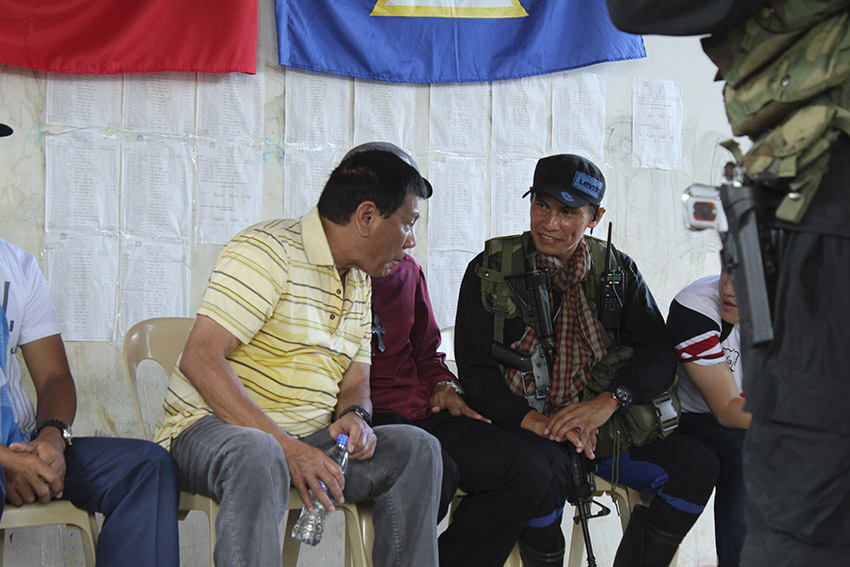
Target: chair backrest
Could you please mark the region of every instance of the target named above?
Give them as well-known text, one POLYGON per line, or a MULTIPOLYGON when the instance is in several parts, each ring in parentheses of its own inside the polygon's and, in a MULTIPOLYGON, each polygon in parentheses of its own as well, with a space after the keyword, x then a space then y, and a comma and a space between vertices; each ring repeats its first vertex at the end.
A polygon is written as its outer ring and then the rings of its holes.
POLYGON ((145 360, 153 360, 161 366, 167 375, 170 374, 184 346, 190 330, 194 322, 194 318, 172 317, 163 317, 144 320, 134 325, 127 333, 124 340, 123 357, 126 374, 142 432, 145 439, 150 439, 142 414, 137 385, 137 369, 140 363, 145 360))
POLYGON ((454 350, 454 342, 455 326, 448 326, 441 329, 441 340, 440 351, 446 354, 446 363, 449 369, 456 377, 458 374, 454 350))

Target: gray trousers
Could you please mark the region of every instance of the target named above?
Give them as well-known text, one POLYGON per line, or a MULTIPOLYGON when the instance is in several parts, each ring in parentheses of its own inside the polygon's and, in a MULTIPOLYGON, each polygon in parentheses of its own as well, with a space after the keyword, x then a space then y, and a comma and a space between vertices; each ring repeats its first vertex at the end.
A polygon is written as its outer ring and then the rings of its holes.
MULTIPOLYGON (((279 526, 286 513, 290 479, 283 451, 273 436, 255 429, 227 424, 215 416, 208 416, 189 427, 173 442, 171 450, 180 468, 182 489, 212 497, 221 505, 216 522, 216 541, 214 556, 217 567, 272 567, 281 565, 281 546, 279 526)), ((438 441, 422 429, 405 425, 376 426, 377 448, 372 459, 362 461, 350 460, 344 491, 346 502, 374 501, 373 519, 375 536, 373 558, 374 567, 433 567, 437 565, 437 513, 442 472, 441 453, 438 441)), ((325 452, 334 443, 326 427, 300 440, 325 452)))

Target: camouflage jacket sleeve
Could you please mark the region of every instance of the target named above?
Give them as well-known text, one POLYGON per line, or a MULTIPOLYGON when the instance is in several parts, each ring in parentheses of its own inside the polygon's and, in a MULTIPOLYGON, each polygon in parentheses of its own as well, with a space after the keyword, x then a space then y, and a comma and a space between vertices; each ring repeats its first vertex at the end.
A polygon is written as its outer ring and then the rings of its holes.
POLYGON ((682 36, 712 34, 729 30, 760 6, 766 4, 765 0, 607 0, 608 9, 612 21, 619 29, 631 33, 682 36))

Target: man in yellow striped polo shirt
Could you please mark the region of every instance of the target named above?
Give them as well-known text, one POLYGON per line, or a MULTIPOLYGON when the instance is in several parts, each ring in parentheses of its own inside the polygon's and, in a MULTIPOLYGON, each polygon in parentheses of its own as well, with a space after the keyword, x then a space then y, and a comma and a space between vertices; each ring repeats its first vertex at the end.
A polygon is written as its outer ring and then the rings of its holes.
POLYGON ((371 276, 385 276, 415 243, 414 225, 419 215, 419 201, 430 196, 430 185, 409 165, 389 151, 366 151, 344 159, 330 176, 316 208, 302 218, 261 223, 238 234, 224 249, 214 269, 178 366, 171 376, 155 440, 171 450, 180 467, 184 489, 214 497, 220 504, 214 562, 219 567, 281 565, 279 525, 285 513, 290 483, 307 503, 309 488, 330 511, 334 503, 319 483, 323 483, 336 501, 374 499, 375 540, 374 565, 436 566, 436 517, 442 467, 438 442, 422 430, 407 426, 371 427, 369 377, 371 325, 371 276), (349 435, 350 467, 346 478, 325 452, 341 432, 349 435))

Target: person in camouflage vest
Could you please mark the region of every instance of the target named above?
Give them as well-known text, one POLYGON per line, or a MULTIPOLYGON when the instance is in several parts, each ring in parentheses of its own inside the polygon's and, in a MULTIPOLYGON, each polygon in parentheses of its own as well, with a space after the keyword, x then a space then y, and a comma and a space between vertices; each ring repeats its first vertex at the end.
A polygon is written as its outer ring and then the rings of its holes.
POLYGON ((746 154, 735 156, 766 205, 765 234, 777 245, 773 259, 777 271, 770 293, 773 340, 755 347, 744 339, 746 409, 754 415, 743 453, 748 532, 741 558, 741 565, 846 565, 850 551, 850 482, 850 382, 850 357, 843 353, 850 338, 850 297, 841 284, 850 270, 850 111, 850 3, 845 0, 607 0, 613 23, 627 32, 672 35, 711 35, 703 40, 703 47, 725 81, 724 100, 733 134, 750 136, 754 144, 746 154))
MULTIPOLYGON (((490 429, 501 431, 496 452, 483 452, 496 438, 479 440, 469 453, 478 467, 499 470, 500 460, 516 455, 527 469, 549 475, 548 486, 518 537, 524 567, 562 567, 565 541, 560 527, 564 504, 574 485, 569 470, 569 452, 580 451, 596 465, 596 474, 612 482, 656 496, 648 507, 636 505, 615 556, 613 567, 668 567, 683 539, 702 513, 716 483, 719 467, 717 458, 704 443, 677 433, 632 445, 604 444, 605 431, 670 389, 675 379, 676 355, 661 314, 633 259, 617 250, 624 285, 619 289, 621 322, 607 326, 599 309, 598 283, 606 266, 594 251, 606 244, 585 234, 604 217, 605 178, 597 166, 581 156, 561 153, 538 160, 530 193, 530 230, 522 235, 494 238, 467 266, 459 291, 455 333, 455 354, 468 405, 494 422, 490 429), (549 393, 538 399, 534 380, 505 364, 501 366, 492 348, 495 342, 529 356, 541 340, 537 331, 509 308, 501 311, 489 282, 497 270, 505 277, 534 269, 549 270, 554 349, 549 393), (518 260, 513 262, 516 241, 526 242, 518 260), (601 374, 606 374, 604 388, 598 388, 601 374)), ((617 425, 615 439, 624 440, 630 433, 617 425)), ((464 463, 459 462, 460 486, 464 487, 464 463)), ((482 484, 481 491, 494 490, 482 484)))

